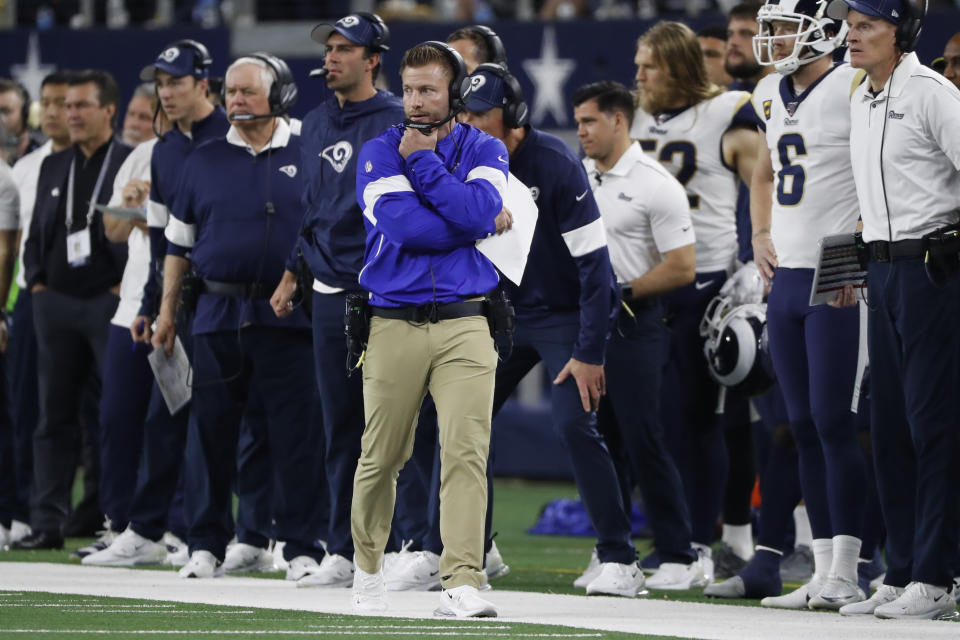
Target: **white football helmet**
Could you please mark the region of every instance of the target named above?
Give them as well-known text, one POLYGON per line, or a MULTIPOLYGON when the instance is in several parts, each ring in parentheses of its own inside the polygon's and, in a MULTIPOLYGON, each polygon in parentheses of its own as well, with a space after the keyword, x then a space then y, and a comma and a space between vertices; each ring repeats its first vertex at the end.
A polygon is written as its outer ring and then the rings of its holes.
POLYGON ((782 75, 792 74, 801 66, 828 55, 844 43, 848 28, 846 21, 829 18, 826 13, 828 0, 768 0, 758 11, 759 34, 753 38, 753 50, 758 63, 766 66, 773 65, 776 71, 782 75), (783 42, 789 47, 792 42, 792 53, 781 59, 777 60, 773 45, 778 42, 783 42), (791 33, 775 35, 775 22, 793 23, 797 29, 791 33))

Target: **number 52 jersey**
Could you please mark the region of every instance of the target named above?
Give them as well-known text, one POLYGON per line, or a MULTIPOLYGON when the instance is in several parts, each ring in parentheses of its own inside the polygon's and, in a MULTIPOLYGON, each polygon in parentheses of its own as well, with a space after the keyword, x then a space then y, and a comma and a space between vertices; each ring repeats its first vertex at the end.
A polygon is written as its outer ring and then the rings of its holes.
POLYGON ((857 196, 852 172, 849 146, 850 124, 850 96, 864 74, 844 63, 833 67, 797 96, 793 93, 789 77, 772 74, 763 78, 754 90, 752 103, 761 127, 765 132, 774 174, 771 216, 771 235, 780 266, 790 268, 815 268, 818 256, 818 243, 822 236, 855 232, 859 213, 857 196))

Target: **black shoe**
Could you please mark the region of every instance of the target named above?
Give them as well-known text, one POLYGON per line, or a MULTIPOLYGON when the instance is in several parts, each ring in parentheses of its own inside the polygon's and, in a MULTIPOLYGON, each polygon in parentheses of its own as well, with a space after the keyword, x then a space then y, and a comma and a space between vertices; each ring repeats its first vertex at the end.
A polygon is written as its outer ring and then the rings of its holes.
POLYGON ((10 550, 43 550, 62 549, 64 546, 64 538, 58 533, 54 531, 35 531, 28 536, 10 545, 10 550))
POLYGON ((67 519, 63 526, 63 533, 64 537, 98 537, 99 533, 104 527, 104 515, 97 506, 87 505, 82 503, 67 519))

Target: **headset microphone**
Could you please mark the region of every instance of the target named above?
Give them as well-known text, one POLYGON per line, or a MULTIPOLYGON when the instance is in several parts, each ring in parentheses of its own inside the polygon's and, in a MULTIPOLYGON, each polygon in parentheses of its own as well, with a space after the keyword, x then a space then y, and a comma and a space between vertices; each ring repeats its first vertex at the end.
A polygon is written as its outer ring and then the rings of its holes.
POLYGON ((451 112, 447 117, 440 121, 432 122, 416 122, 409 119, 404 119, 403 126, 405 126, 418 131, 424 135, 430 135, 433 130, 442 126, 454 118, 458 112, 451 112))
POLYGON ((233 114, 228 116, 229 121, 250 121, 258 119, 263 119, 276 117, 281 114, 273 112, 265 114, 233 114))
POLYGON ((320 67, 315 69, 314 69, 309 72, 309 77, 314 78, 322 78, 329 74, 329 70, 325 67, 320 67))

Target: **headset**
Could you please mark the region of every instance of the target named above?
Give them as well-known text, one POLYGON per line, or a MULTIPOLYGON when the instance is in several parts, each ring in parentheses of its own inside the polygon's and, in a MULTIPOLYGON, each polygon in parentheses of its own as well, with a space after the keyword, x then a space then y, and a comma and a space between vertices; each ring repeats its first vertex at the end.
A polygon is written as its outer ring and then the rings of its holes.
POLYGON ((194 59, 194 75, 198 75, 202 76, 212 64, 213 60, 206 46, 196 40, 190 39, 182 39, 167 45, 166 49, 177 47, 187 48, 193 50, 197 55, 194 59))
POLYGON ((897 25, 895 36, 898 49, 905 54, 915 50, 920 34, 928 7, 928 0, 902 0, 902 6, 904 14, 897 25))
POLYGON ((490 27, 483 25, 472 25, 466 29, 482 37, 486 43, 492 58, 491 62, 501 66, 507 69, 507 57, 504 45, 498 35, 490 27))
MULTIPOLYGON (((253 58, 264 62, 271 70, 275 78, 268 96, 269 114, 240 114, 231 116, 230 121, 246 121, 279 116, 288 112, 296 102, 298 95, 298 89, 288 65, 283 59, 266 52, 255 52, 242 57, 253 58)), ((225 105, 225 96, 226 84, 224 81, 222 97, 225 105)))
POLYGON ((451 120, 460 112, 464 110, 466 102, 472 90, 472 85, 463 59, 455 49, 446 43, 438 41, 426 41, 416 46, 427 46, 439 51, 446 57, 452 68, 453 76, 448 89, 449 101, 449 115, 439 122, 423 123, 414 122, 408 119, 404 121, 404 126, 421 131, 424 135, 428 135, 433 130, 445 124, 451 120))
POLYGON ((474 71, 474 76, 481 72, 487 72, 500 78, 504 86, 506 104, 502 107, 504 125, 508 128, 520 128, 526 125, 529 119, 529 109, 524 97, 522 89, 518 81, 504 66, 494 63, 485 63, 478 66, 474 71))
POLYGON ((390 32, 388 27, 381 17, 374 13, 368 12, 354 12, 354 14, 362 17, 369 21, 374 28, 375 38, 368 46, 372 50, 376 52, 389 51, 390 32))

